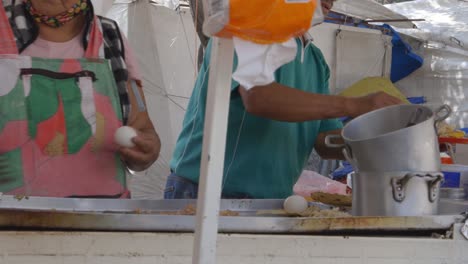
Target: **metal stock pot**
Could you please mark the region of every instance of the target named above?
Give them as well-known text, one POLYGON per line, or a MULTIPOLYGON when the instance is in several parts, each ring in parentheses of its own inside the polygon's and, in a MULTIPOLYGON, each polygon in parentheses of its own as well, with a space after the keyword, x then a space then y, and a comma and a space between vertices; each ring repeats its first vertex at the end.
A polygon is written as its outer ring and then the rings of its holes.
POLYGON ((429 107, 418 105, 397 105, 370 112, 354 119, 344 126, 341 135, 330 135, 325 138, 326 145, 330 147, 344 147, 344 154, 357 171, 374 172, 403 171, 440 171, 440 155, 435 125, 449 116, 451 112, 450 106, 445 105, 433 112, 429 107), (332 138, 343 138, 345 144, 332 144, 332 138))
POLYGON ((353 174, 353 202, 352 211, 353 215, 362 216, 408 216, 437 215, 438 207, 440 188, 440 184, 443 179, 443 174, 439 172, 383 172, 376 173, 361 172, 353 174))

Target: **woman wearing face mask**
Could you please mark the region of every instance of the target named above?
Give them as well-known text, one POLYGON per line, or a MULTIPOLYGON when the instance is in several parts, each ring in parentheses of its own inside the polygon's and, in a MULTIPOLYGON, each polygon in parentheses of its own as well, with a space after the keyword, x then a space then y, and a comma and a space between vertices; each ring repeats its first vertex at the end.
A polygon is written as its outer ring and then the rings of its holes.
MULTIPOLYGON (((297 38, 291 43, 298 47, 290 62, 279 67, 274 73, 274 81, 266 85, 258 85, 247 88, 232 80, 225 155, 222 196, 226 198, 285 198, 292 193, 293 185, 297 180, 313 148, 323 157, 337 159, 342 158, 341 151, 327 148, 324 143, 325 135, 340 133, 341 125, 335 118, 346 116, 357 116, 372 110, 389 105, 398 104, 400 100, 383 93, 357 98, 351 98, 329 95, 328 82, 330 71, 320 50, 312 43, 297 38)), ((197 198, 202 145, 210 62, 211 44, 208 45, 185 117, 181 134, 179 136, 170 165, 172 172, 167 181, 165 193, 165 199, 197 198)), ((333 2, 325 0, 321 6, 324 14, 328 14, 333 2)), ((234 71, 238 65, 236 56, 234 62, 234 71)), ((246 59, 247 63, 256 63, 253 59, 246 59)))
POLYGON ((95 15, 91 0, 3 0, 0 9, 0 71, 0 135, 0 192, 20 195, 66 197, 128 197, 125 175, 127 168, 138 171, 148 168, 159 156, 160 141, 145 109, 141 81, 132 52, 115 22, 95 15), (114 132, 122 125, 132 126, 138 134, 132 140, 135 147, 120 147, 114 143, 114 132))

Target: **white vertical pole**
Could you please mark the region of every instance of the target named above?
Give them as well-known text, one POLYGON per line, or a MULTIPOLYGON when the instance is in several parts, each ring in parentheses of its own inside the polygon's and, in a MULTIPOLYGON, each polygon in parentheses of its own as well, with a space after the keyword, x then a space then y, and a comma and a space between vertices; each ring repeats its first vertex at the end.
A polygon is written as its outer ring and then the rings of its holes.
POLYGON ((221 192, 224 164, 228 114, 230 101, 232 66, 234 50, 232 39, 227 39, 213 38, 211 54, 205 118, 199 189, 198 194, 195 237, 192 264, 216 264, 216 246, 221 192))

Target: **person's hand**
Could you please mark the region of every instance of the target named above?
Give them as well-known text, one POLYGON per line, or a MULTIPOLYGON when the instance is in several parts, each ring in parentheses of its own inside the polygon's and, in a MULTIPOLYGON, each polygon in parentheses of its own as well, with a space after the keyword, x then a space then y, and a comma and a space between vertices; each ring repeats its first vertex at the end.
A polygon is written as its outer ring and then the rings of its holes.
POLYGON ((158 157, 160 148, 160 141, 157 135, 154 130, 148 129, 141 130, 135 129, 137 132, 137 136, 131 139, 135 146, 131 148, 125 147, 120 147, 118 151, 120 154, 121 159, 125 162, 130 169, 136 171, 141 171, 146 169, 154 163, 158 157))
MULTIPOLYGON (((129 97, 132 108, 127 125, 133 128, 137 132, 137 136, 131 139, 135 146, 130 148, 122 147, 118 149, 121 158, 132 171, 142 171, 150 167, 157 159, 159 155, 161 147, 161 141, 146 110, 140 110, 137 99, 132 88, 130 88, 131 83, 129 82, 129 93, 129 97)), ((144 101, 144 94, 142 88, 142 84, 140 80, 133 80, 135 81, 142 100, 144 101)))
POLYGON ((404 103, 400 99, 392 96, 384 92, 378 92, 376 93, 370 94, 362 97, 350 98, 349 102, 348 107, 349 116, 354 117, 364 114, 371 111, 379 109, 385 107, 404 103))

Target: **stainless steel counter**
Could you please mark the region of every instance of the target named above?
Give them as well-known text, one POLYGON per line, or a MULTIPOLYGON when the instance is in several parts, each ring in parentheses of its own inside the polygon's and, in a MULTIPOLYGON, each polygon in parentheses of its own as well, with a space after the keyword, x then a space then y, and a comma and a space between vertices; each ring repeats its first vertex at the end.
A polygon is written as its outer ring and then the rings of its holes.
MULTIPOLYGON (((7 229, 83 230, 122 231, 153 231, 176 232, 190 232, 194 230, 195 220, 193 215, 171 215, 191 205, 196 205, 196 200, 131 200, 97 199, 46 198, 34 197, 16 197, 3 195, 0 200, 0 229, 7 229)), ((229 233, 323 233, 369 231, 391 231, 408 232, 438 230, 449 230, 454 224, 463 222, 466 218, 457 212, 447 215, 412 217, 341 217, 337 218, 291 217, 279 214, 275 214, 275 210, 281 209, 283 200, 221 200, 221 210, 228 210, 238 213, 238 216, 221 216, 219 226, 220 232, 229 233), (258 215, 259 211, 272 211, 269 213, 258 215)), ((326 209, 327 205, 315 204, 326 209)))

